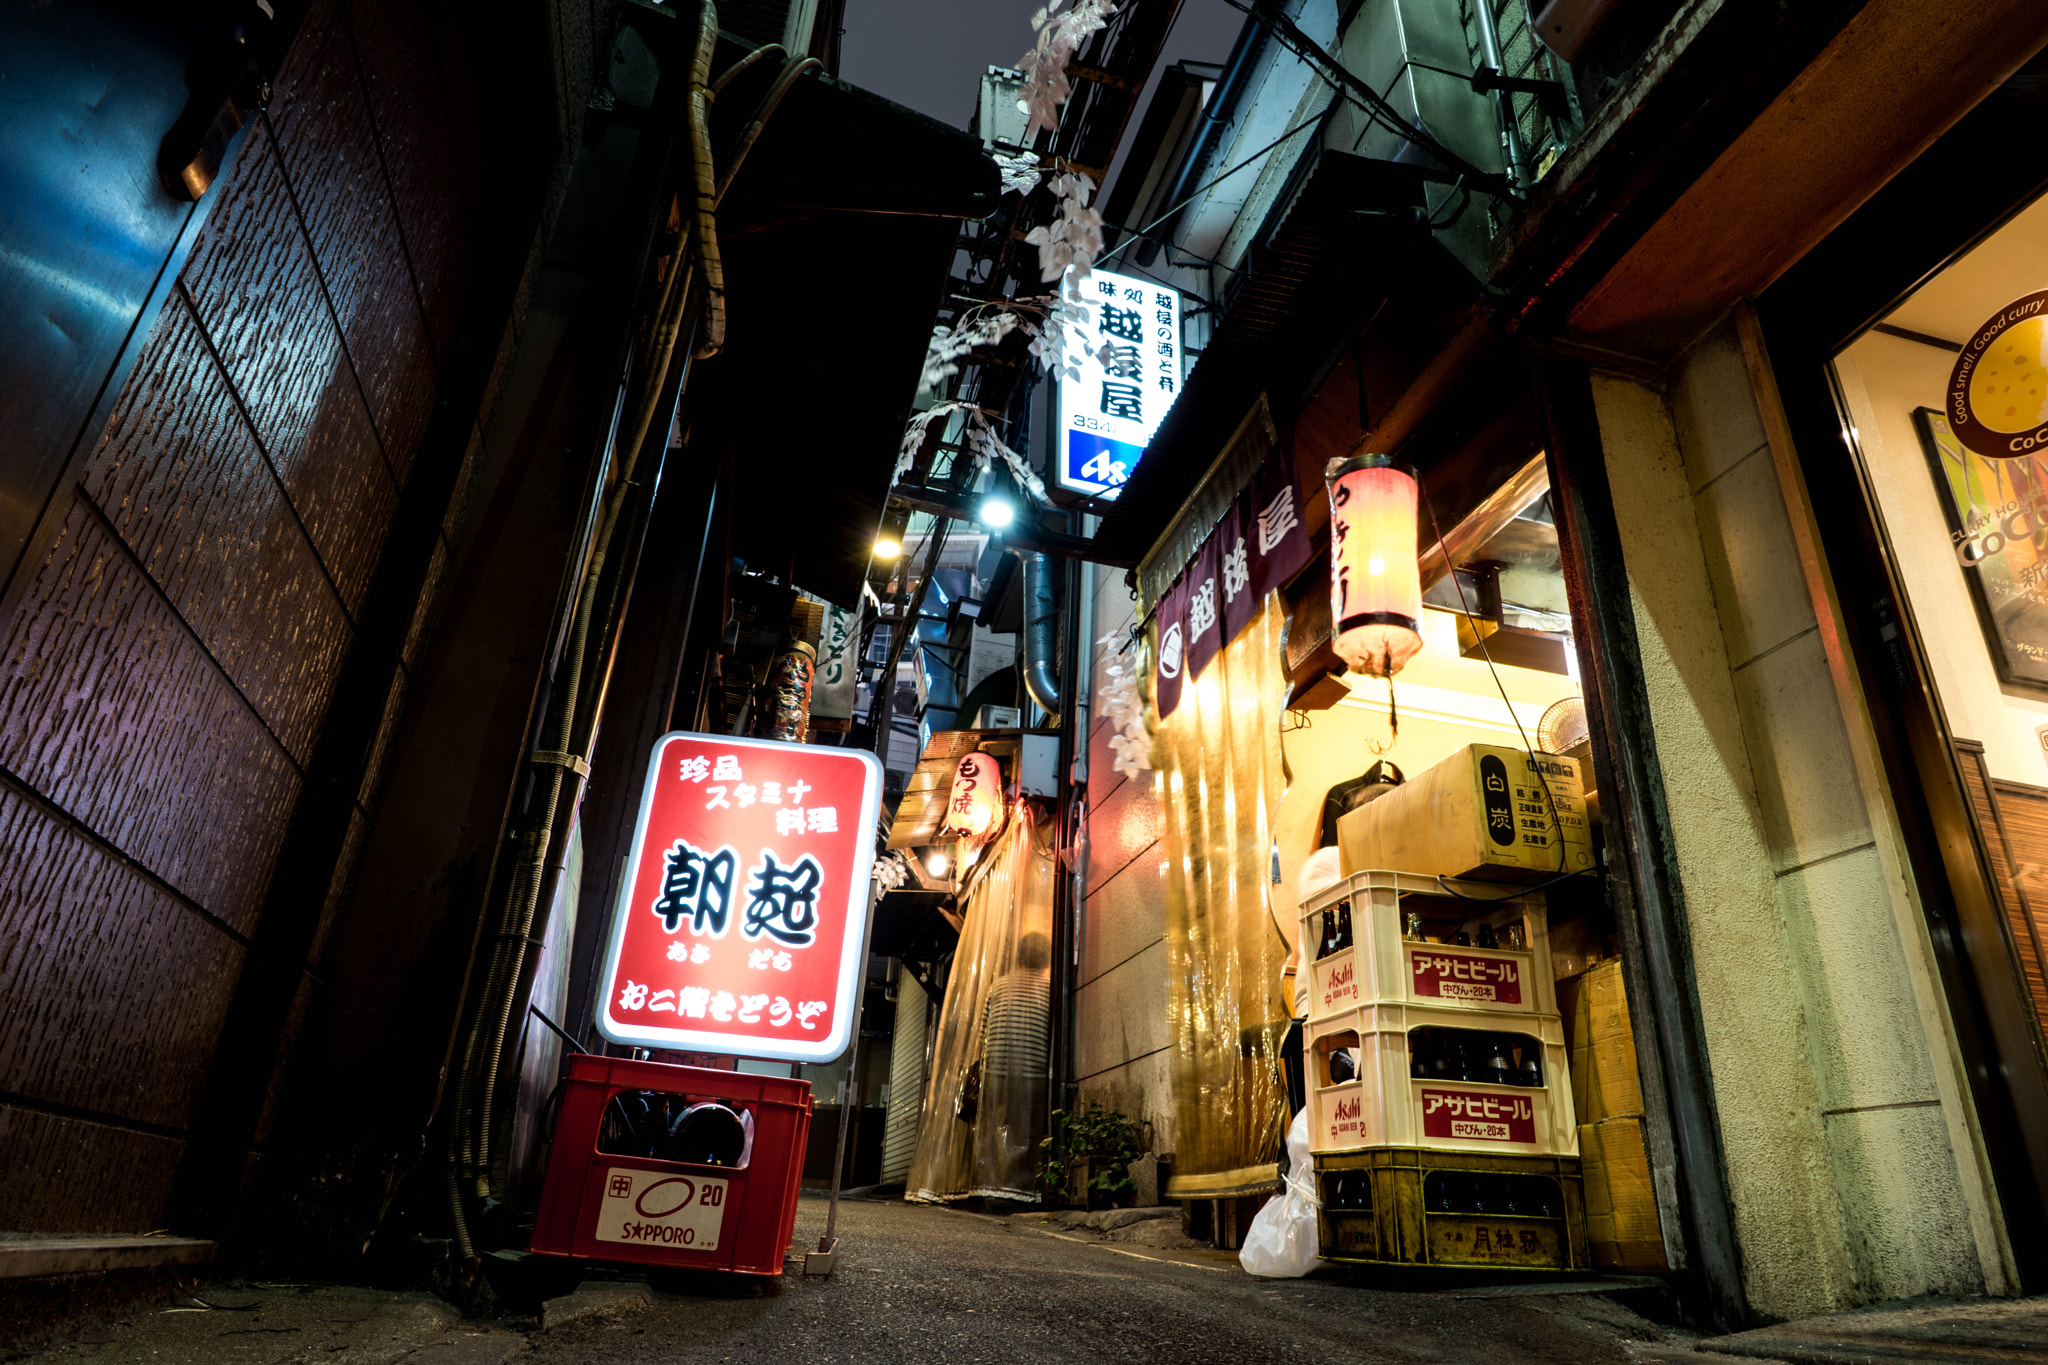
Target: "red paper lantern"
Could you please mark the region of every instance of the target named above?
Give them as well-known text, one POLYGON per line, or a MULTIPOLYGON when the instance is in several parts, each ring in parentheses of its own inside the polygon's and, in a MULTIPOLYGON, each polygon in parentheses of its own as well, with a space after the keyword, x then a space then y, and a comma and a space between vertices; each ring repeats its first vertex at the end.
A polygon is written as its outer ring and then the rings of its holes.
POLYGON ((1375 676, 1392 676, 1422 648, 1420 579, 1417 546, 1418 480, 1382 455, 1364 455, 1342 462, 1328 476, 1331 517, 1333 647, 1349 668, 1375 676))
POLYGON ((958 765, 950 790, 943 833, 960 835, 970 840, 983 841, 993 837, 1001 828, 1004 815, 1004 799, 999 765, 993 756, 977 751, 963 756, 958 765))

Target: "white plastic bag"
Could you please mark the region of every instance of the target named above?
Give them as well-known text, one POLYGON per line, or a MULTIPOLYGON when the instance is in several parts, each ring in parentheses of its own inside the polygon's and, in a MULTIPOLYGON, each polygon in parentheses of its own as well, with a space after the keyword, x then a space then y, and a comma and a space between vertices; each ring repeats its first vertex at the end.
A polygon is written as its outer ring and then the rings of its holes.
POLYGON ((1320 1268, 1317 1216, 1320 1202, 1316 1194, 1308 1135, 1308 1113, 1306 1107, 1294 1117, 1285 1142, 1290 1164, 1283 1192, 1270 1198, 1254 1217, 1240 1251, 1240 1263, 1248 1274, 1272 1278, 1298 1278, 1320 1268))

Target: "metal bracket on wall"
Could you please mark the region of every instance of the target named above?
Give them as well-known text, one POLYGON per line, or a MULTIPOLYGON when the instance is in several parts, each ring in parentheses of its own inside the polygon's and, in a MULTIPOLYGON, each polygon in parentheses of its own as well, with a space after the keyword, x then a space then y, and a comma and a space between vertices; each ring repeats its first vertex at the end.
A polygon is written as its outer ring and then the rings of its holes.
POLYGON ((587 780, 591 771, 588 763, 578 755, 559 751, 535 750, 530 755, 530 762, 561 767, 569 770, 587 780))

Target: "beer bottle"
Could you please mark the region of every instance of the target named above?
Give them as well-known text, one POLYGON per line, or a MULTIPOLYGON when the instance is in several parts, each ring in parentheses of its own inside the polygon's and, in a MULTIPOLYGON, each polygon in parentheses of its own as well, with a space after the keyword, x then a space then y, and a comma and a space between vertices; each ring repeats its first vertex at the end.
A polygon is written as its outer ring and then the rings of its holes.
POLYGON ((1486 1047, 1479 1079, 1489 1083, 1506 1085, 1514 1082, 1514 1071, 1507 1055, 1507 1045, 1504 1038, 1497 1036, 1486 1047))
POLYGON ((1440 1081, 1449 1081, 1463 1079, 1458 1073, 1459 1062, 1451 1035, 1438 1029, 1430 1039, 1432 1054, 1430 1061, 1431 1078, 1440 1081))
POLYGON ((1338 950, 1349 949, 1353 944, 1350 904, 1348 900, 1339 903, 1337 910, 1338 940, 1336 946, 1338 950))
POLYGON ((1495 931, 1491 925, 1481 924, 1476 931, 1476 946, 1486 949, 1494 949, 1498 947, 1497 937, 1495 931))
POLYGON ((1519 1084, 1532 1088, 1541 1088, 1543 1084, 1542 1072, 1537 1050, 1533 1047, 1525 1054, 1519 1074, 1519 1084))

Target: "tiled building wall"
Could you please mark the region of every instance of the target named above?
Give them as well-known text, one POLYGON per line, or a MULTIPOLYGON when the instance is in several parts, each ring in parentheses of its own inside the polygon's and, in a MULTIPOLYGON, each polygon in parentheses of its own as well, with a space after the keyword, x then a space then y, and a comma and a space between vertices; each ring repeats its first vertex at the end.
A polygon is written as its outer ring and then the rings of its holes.
MULTIPOLYGON (((431 407, 467 265, 463 136, 448 115, 461 85, 418 8, 392 0, 316 3, 278 77, 272 108, 245 130, 232 170, 210 189, 205 223, 75 486, 56 542, 23 565, 0 662, 0 998, 10 1002, 0 1033, 0 1230, 141 1231, 155 1228, 302 782, 431 407)), ((423 621, 415 619, 403 659, 393 660, 379 756, 394 728, 423 621)), ((352 822, 351 859, 378 776, 374 759, 352 822)), ((423 618, 447 555, 443 543, 419 598, 423 618)), ((323 924, 300 996, 315 989, 323 924)))
MULTIPOLYGON (((1149 773, 1134 780, 1117 773, 1108 740, 1113 732, 1100 704, 1105 681, 1098 649, 1092 685, 1088 759, 1088 848, 1076 996, 1076 1073, 1081 1101, 1097 1100, 1151 1124, 1154 1150, 1170 1154, 1176 1149, 1172 1096, 1173 1037, 1168 1014, 1169 958, 1165 936, 1166 916, 1158 844, 1162 831, 1161 805, 1149 773)), ((1127 634, 1138 612, 1122 571, 1090 566, 1087 571, 1094 597, 1093 637, 1127 634)))
POLYGON ((1724 325, 1675 366, 1668 396, 1621 378, 1596 376, 1594 393, 1635 605, 1636 626, 1682 878, 1700 1008, 1747 1292, 1757 1313, 1783 1318, 1913 1294, 1982 1292, 1999 1284, 2000 1256, 1950 1060, 1951 1050, 1910 893, 1892 874, 1864 791, 1768 441, 1733 325, 1724 325))

